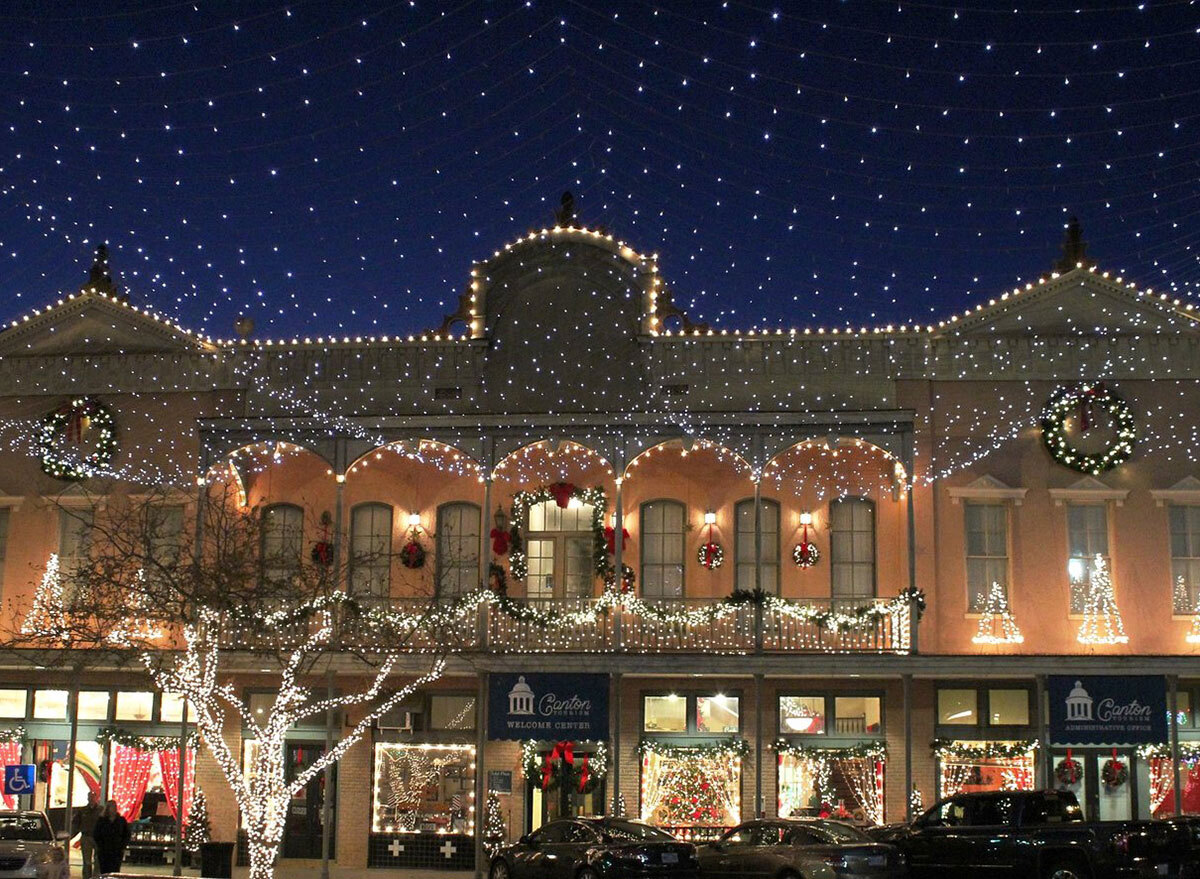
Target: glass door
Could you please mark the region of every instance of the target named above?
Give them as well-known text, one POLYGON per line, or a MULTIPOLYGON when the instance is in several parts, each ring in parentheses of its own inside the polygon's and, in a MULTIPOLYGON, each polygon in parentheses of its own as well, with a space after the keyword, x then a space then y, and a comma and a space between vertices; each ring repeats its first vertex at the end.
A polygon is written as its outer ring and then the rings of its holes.
POLYGON ((530 506, 529 514, 529 534, 526 542, 528 569, 526 580, 526 592, 528 600, 543 601, 566 599, 587 599, 592 597, 596 575, 593 555, 595 538, 592 531, 593 507, 574 503, 562 509, 552 500, 530 506))
POLYGON ((1121 820, 1130 820, 1133 815, 1131 755, 1119 752, 1101 752, 1094 756, 1098 792, 1096 816, 1100 821, 1121 820))
MULTIPOLYGON (((286 858, 320 858, 322 854, 322 810, 328 777, 331 797, 336 787, 336 764, 310 780, 306 786, 293 796, 288 806, 282 850, 282 856, 286 858)), ((323 744, 306 742, 292 742, 287 744, 285 755, 288 781, 294 779, 324 754, 323 744)), ((334 856, 335 829, 331 827, 331 857, 334 856)), ((335 799, 331 804, 331 818, 336 804, 335 799)))

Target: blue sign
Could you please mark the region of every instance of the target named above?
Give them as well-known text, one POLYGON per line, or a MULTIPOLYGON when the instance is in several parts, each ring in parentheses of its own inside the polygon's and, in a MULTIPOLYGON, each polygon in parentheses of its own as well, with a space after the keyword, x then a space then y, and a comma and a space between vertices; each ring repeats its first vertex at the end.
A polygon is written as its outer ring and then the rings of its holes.
POLYGON ((1049 676, 1048 683, 1051 741, 1057 744, 1104 745, 1147 744, 1167 742, 1167 707, 1165 678, 1161 676, 1049 676))
POLYGON ((491 674, 489 682, 488 720, 488 738, 495 740, 515 740, 538 739, 558 741, 607 740, 609 736, 608 692, 609 677, 601 674, 532 674, 491 674))
POLYGON ((33 794, 35 783, 36 766, 32 764, 15 764, 4 766, 4 781, 3 792, 7 796, 33 794))

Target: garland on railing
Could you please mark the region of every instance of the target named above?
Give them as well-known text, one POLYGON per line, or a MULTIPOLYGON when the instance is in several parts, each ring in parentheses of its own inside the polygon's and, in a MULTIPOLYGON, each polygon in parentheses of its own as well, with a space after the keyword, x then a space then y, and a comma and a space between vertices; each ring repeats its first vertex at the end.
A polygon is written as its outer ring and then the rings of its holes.
POLYGON ((798 757, 851 759, 856 758, 876 760, 883 760, 886 756, 886 744, 879 742, 858 743, 842 747, 820 747, 785 739, 778 739, 770 745, 778 754, 798 757))
MULTIPOLYGON (((180 736, 142 736, 121 728, 112 726, 107 726, 100 729, 96 735, 95 740, 104 747, 113 743, 147 752, 176 751, 180 748, 180 736)), ((196 732, 191 732, 186 736, 185 743, 186 748, 193 749, 197 747, 199 740, 196 732)))
POLYGON ((0 729, 0 743, 21 743, 25 741, 26 731, 23 726, 16 726, 16 727, 0 729))
POLYGON ((751 748, 746 740, 735 736, 718 742, 679 745, 650 739, 641 740, 636 749, 639 756, 644 757, 653 754, 673 759, 687 758, 698 756, 718 757, 733 756, 744 758, 749 755, 751 748))
POLYGON ((934 739, 931 745, 932 752, 940 760, 952 759, 961 762, 1025 758, 1039 747, 1038 740, 1032 739, 1010 742, 988 742, 968 743, 946 739, 934 739))

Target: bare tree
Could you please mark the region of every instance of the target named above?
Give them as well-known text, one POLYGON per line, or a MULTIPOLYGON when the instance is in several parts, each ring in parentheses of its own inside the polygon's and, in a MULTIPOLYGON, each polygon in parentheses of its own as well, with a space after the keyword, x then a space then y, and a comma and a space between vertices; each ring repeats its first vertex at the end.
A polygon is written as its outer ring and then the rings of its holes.
POLYGON ((443 628, 457 616, 428 600, 401 613, 373 601, 361 603, 348 589, 345 567, 331 545, 305 547, 296 529, 272 520, 270 512, 244 508, 218 489, 206 495, 189 515, 180 496, 164 490, 138 495, 107 493, 62 508, 80 521, 86 544, 70 559, 50 558, 31 608, 13 609, 3 646, 42 665, 87 657, 82 666, 115 660, 144 667, 158 689, 186 697, 200 738, 219 766, 242 811, 248 838, 252 879, 273 877, 290 798, 368 733, 375 720, 442 672, 443 628), (357 723, 342 732, 336 745, 290 780, 284 758, 285 733, 298 722, 348 708, 356 711, 357 723), (256 716, 235 681, 239 672, 260 671, 270 661, 278 685, 268 710, 256 716), (257 743, 245 766, 223 737, 228 722, 235 719, 257 743), (321 683, 335 666, 362 687, 332 697, 321 683), (403 656, 421 654, 420 666, 398 686, 392 683, 403 656))

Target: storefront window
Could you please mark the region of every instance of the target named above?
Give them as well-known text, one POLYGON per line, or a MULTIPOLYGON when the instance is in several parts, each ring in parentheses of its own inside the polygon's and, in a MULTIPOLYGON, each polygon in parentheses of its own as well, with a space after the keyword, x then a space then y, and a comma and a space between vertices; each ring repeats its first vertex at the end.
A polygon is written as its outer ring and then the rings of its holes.
POLYGON ((977 695, 975 689, 938 689, 938 723, 948 725, 974 725, 978 724, 977 711, 977 695))
POLYGON ((687 698, 672 694, 664 696, 644 696, 644 711, 643 732, 660 732, 683 733, 687 732, 687 698))
POLYGON ((375 744, 375 773, 372 818, 372 830, 377 833, 418 832, 472 834, 474 827, 474 808, 473 804, 475 748, 468 745, 436 745, 380 742, 375 744))
POLYGON ((23 689, 0 689, 0 718, 25 718, 27 709, 27 691, 23 689))
POLYGON ((78 695, 79 720, 107 720, 110 698, 110 694, 106 691, 80 691, 78 695))
POLYGON ((67 715, 68 692, 64 690, 34 690, 33 719, 44 720, 65 720, 67 715))
MULTIPOLYGON (((76 743, 75 776, 72 794, 73 808, 86 805, 88 792, 92 789, 99 790, 100 785, 103 748, 98 742, 80 741, 76 743)), ((41 742, 43 747, 49 746, 53 753, 47 756, 54 761, 50 775, 48 809, 65 809, 67 802, 68 776, 68 755, 69 741, 41 742)), ((40 749, 35 746, 35 754, 40 749)))
POLYGON ((642 788, 641 817, 648 822, 666 828, 685 839, 710 839, 741 821, 741 757, 728 751, 679 748, 664 752, 649 750, 642 760, 642 788))
MULTIPOLYGON (((1192 716, 1190 704, 1190 692, 1185 690, 1179 690, 1177 693, 1177 722, 1180 727, 1190 727, 1192 724, 1192 716)), ((1168 722, 1170 719, 1170 714, 1168 709, 1168 722)))
POLYGON ((151 721, 153 717, 153 692, 125 691, 118 691, 116 698, 116 721, 151 721))
POLYGON ((824 696, 780 696, 779 702, 780 732, 784 734, 821 734, 826 732, 825 726, 826 710, 824 696))
POLYGON ((442 731, 475 730, 475 697, 464 695, 432 695, 430 701, 429 729, 442 731))
POLYGON ((779 755, 778 772, 778 814, 782 817, 830 817, 870 824, 882 824, 884 819, 884 765, 882 757, 857 756, 847 752, 845 757, 827 753, 819 755, 784 753, 779 755))
MULTIPOLYGON (((161 695, 159 716, 162 722, 181 722, 183 718, 184 705, 186 700, 179 694, 165 692, 161 695)), ((189 721, 191 718, 190 705, 188 712, 189 721)))
POLYGON ((940 768, 938 798, 942 799, 956 794, 1000 790, 1031 790, 1034 784, 1034 751, 1017 751, 1021 746, 1008 742, 967 741, 952 743, 937 753, 940 768))
POLYGON ((696 729, 698 733, 715 733, 720 734, 737 733, 739 729, 739 698, 719 694, 715 696, 697 696, 696 729))
POLYGON ((836 731, 839 735, 875 735, 881 733, 881 700, 877 697, 850 696, 848 697, 835 697, 834 712, 836 731))
POLYGON ((1029 695, 1027 690, 1021 689, 992 689, 988 691, 989 709, 989 725, 1028 725, 1030 721, 1029 702, 1029 695))

